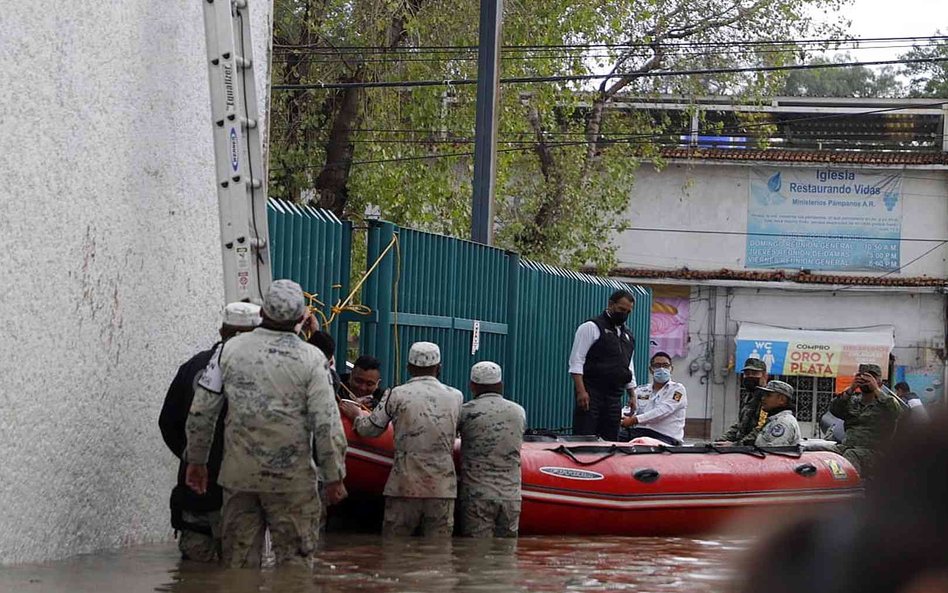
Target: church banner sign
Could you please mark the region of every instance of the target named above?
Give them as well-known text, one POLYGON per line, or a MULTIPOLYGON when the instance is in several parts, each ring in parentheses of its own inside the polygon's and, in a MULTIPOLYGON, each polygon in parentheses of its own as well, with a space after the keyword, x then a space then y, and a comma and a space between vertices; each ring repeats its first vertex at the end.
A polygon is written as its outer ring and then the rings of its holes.
POLYGON ((891 271, 899 268, 902 213, 902 172, 831 168, 751 167, 750 172, 745 267, 762 268, 856 271, 891 271))
POLYGON ((888 368, 889 355, 894 345, 894 334, 891 326, 882 326, 868 330, 844 330, 836 331, 814 330, 799 330, 742 322, 737 337, 736 366, 738 373, 747 358, 758 358, 766 364, 770 375, 789 375, 823 377, 852 376, 860 363, 876 363, 886 372, 888 368))

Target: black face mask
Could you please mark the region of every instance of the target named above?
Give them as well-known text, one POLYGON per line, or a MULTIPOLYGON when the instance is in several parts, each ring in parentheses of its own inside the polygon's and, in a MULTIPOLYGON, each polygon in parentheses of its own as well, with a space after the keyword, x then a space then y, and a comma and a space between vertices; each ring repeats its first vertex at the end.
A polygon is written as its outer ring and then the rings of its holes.
POLYGON ((609 311, 606 314, 611 321, 618 326, 624 324, 627 320, 629 316, 628 312, 609 311))
POLYGON ((748 377, 743 379, 742 382, 743 387, 750 393, 754 393, 759 386, 759 380, 756 378, 752 378, 748 377))

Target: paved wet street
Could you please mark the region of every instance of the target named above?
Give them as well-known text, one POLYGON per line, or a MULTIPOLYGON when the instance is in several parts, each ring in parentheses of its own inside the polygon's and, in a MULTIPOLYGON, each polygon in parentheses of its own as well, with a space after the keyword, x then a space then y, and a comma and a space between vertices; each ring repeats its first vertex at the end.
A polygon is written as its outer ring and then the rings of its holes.
POLYGON ((726 538, 620 538, 526 537, 516 541, 479 541, 459 539, 438 542, 418 539, 383 541, 379 536, 332 534, 325 539, 313 572, 289 569, 227 570, 180 561, 174 544, 144 546, 80 556, 61 562, 0 568, 0 590, 4 593, 116 593, 157 591, 179 593, 245 593, 256 592, 303 593, 357 591, 361 593, 414 592, 583 592, 610 591, 716 593, 728 590, 734 566, 742 550, 748 548, 749 540, 726 538))

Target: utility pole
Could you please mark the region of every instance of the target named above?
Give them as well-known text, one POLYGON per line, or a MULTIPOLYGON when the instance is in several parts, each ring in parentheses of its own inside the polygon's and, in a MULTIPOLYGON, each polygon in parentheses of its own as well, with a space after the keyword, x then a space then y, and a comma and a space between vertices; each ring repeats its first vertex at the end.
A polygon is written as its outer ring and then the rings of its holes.
POLYGON ((471 239, 476 242, 491 245, 493 237, 494 190, 496 172, 496 153, 497 115, 499 92, 499 73, 503 15, 503 0, 480 0, 480 13, 476 115, 471 239))

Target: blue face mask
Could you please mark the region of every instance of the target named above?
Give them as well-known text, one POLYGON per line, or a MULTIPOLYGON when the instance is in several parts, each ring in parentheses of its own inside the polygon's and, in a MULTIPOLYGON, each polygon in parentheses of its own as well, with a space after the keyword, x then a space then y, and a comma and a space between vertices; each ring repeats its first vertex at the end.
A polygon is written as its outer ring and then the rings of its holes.
POLYGON ((671 370, 667 368, 658 368, 653 370, 653 377, 656 383, 666 383, 670 380, 671 374, 671 370))

